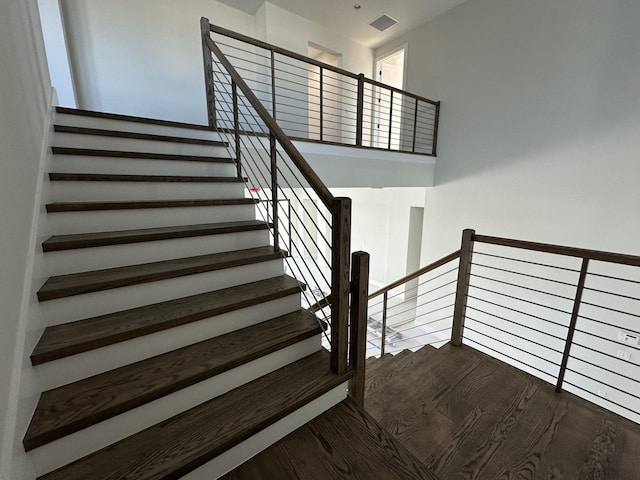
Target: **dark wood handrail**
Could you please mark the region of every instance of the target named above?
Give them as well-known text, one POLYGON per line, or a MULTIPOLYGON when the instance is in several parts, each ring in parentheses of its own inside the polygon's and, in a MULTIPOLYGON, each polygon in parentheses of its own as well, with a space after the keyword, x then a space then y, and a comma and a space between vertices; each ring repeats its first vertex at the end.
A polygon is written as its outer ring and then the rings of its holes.
POLYGON ((325 206, 331 211, 333 211, 335 198, 317 175, 281 128, 269 113, 228 59, 212 39, 207 36, 205 38, 208 48, 216 55, 240 90, 242 91, 245 97, 256 111, 269 129, 288 155, 310 186, 316 193, 325 206))
POLYGON ((368 298, 372 299, 392 289, 431 271, 452 261, 460 256, 460 249, 454 252, 400 279, 370 294, 368 298))
MULTIPOLYGON (((253 38, 216 25, 210 25, 211 32, 215 33, 237 40, 301 61, 346 76, 358 81, 359 75, 341 68, 325 63, 283 48, 253 38)), ((434 101, 412 93, 371 79, 365 78, 364 81, 372 85, 387 89, 432 105, 439 105, 440 102, 434 101)))
POLYGON ((550 244, 533 242, 497 237, 482 235, 474 235, 472 239, 476 242, 536 251, 586 259, 627 265, 636 266, 640 266, 640 256, 629 255, 616 253, 550 244))

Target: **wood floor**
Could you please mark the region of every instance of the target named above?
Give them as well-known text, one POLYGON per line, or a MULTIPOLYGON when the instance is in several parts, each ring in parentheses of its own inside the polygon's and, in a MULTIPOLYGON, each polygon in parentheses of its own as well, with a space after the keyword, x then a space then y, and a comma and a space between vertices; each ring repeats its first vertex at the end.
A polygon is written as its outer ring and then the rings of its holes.
POLYGON ((400 355, 373 360, 368 363, 366 410, 428 468, 443 480, 523 480, 528 479, 563 480, 640 480, 640 426, 567 393, 556 394, 552 386, 465 346, 459 348, 446 345, 439 350, 426 347, 415 353, 404 352, 400 355))
POLYGON ((228 474, 222 477, 222 480, 371 480, 439 480, 404 447, 370 417, 350 400, 346 400, 297 430, 228 474))

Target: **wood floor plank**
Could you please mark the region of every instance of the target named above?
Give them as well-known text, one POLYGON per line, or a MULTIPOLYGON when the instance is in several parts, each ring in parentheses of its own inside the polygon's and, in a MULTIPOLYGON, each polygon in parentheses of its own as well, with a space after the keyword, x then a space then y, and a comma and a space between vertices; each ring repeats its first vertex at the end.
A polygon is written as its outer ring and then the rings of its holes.
POLYGON ((221 141, 193 138, 163 135, 150 134, 122 131, 92 128, 69 126, 55 124, 54 131, 60 133, 68 133, 82 135, 89 135, 133 139, 185 144, 213 146, 218 146, 225 147, 227 143, 221 141))
POLYGON ((345 401, 320 416, 222 478, 222 480, 257 480, 261 479, 348 480, 437 480, 436 476, 422 465, 398 442, 375 422, 371 417, 361 410, 352 401, 345 401))
POLYGON ((233 159, 226 157, 217 157, 193 155, 168 154, 141 152, 135 152, 115 150, 95 149, 64 147, 51 147, 53 155, 71 155, 76 156, 99 157, 129 158, 155 160, 185 161, 211 163, 234 163, 233 159))
POLYGON ((46 328, 31 356, 32 365, 38 365, 65 357, 182 325, 301 292, 301 286, 295 278, 284 275, 219 290, 127 310, 46 328))
POLYGON ((178 200, 146 201, 124 201, 102 202, 64 202, 50 203, 45 206, 48 213, 113 210, 169 208, 181 208, 213 206, 241 205, 258 203, 258 200, 247 198, 230 199, 212 199, 178 200))
POLYGON ((268 229, 268 225, 264 221, 254 220, 235 222, 224 222, 205 224, 150 228, 77 234, 57 235, 51 237, 42 243, 43 251, 48 252, 75 249, 143 242, 219 234, 235 233, 268 229))
POLYGON ((177 479, 228 449, 342 383, 350 378, 350 373, 336 375, 329 370, 329 352, 320 351, 312 355, 163 422, 42 477, 37 480, 162 480, 177 479))
POLYGON ((42 394, 23 443, 27 451, 111 417, 251 361, 320 333, 320 329, 314 316, 302 310, 265 322, 113 370, 67 385, 47 391, 42 394))
POLYGON ((49 179, 52 181, 97 182, 138 182, 171 183, 242 183, 244 179, 236 177, 208 176, 146 175, 120 174, 105 174, 83 173, 67 173, 49 172, 49 179))
POLYGON ((282 252, 274 252, 273 247, 260 247, 256 248, 156 262, 50 277, 38 292, 38 300, 44 301, 76 295, 178 277, 278 259, 282 258, 282 252))

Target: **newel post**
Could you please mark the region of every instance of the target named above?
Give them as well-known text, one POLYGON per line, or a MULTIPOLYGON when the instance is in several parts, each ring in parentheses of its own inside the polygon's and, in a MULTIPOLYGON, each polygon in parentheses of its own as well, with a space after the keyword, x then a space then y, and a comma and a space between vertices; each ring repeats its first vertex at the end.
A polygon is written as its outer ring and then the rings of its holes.
POLYGON ((349 387, 349 394, 359 406, 364 407, 365 375, 368 302, 369 264, 370 257, 368 253, 360 251, 352 253, 351 282, 350 336, 349 364, 353 372, 349 387))
POLYGON ((215 99, 214 78, 212 59, 212 53, 206 41, 210 36, 211 31, 209 19, 202 17, 201 20, 201 30, 203 57, 204 75, 209 127, 213 129, 216 125, 215 99))
POLYGON ((476 230, 468 229, 463 230, 458 273, 452 330, 451 343, 456 346, 462 346, 467 301, 470 279, 473 249, 473 238, 476 230))
POLYGON ((334 372, 340 374, 346 371, 348 367, 348 329, 350 278, 349 280, 350 260, 351 198, 338 197, 334 199, 332 217, 332 260, 331 303, 331 367, 334 372))

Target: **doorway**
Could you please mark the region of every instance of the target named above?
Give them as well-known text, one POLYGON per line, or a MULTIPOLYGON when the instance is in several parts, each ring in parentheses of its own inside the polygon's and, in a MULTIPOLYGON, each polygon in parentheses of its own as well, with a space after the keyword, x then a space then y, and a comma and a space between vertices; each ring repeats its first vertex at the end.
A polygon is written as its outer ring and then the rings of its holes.
MULTIPOLYGON (((391 96, 391 92, 387 89, 376 87, 374 101, 374 146, 378 148, 387 148, 398 151, 400 145, 402 109, 402 97, 398 95, 391 96)), ((398 89, 404 89, 405 56, 406 48, 404 46, 394 52, 376 60, 376 81, 398 89)))

